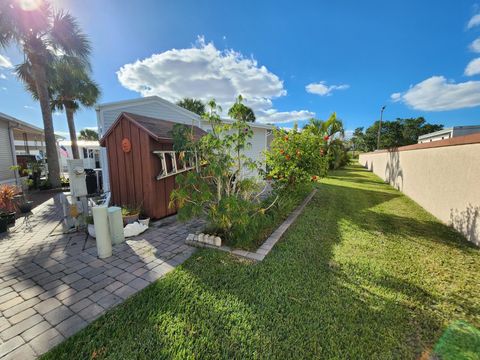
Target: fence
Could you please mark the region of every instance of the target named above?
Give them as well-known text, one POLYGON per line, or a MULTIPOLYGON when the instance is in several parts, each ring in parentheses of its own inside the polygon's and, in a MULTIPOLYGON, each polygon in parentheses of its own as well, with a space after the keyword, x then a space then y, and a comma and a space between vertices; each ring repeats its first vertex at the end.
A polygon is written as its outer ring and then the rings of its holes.
POLYGON ((480 133, 427 143, 406 146, 391 150, 383 150, 359 155, 359 163, 364 166, 390 184, 410 197, 424 208, 442 221, 451 225, 466 236, 468 240, 480 246, 480 133))

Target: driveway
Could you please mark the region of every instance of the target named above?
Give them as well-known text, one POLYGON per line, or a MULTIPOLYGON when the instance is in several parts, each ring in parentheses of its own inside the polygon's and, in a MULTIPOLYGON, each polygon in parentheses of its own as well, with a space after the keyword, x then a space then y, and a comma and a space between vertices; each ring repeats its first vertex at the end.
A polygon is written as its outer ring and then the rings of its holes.
POLYGON ((56 197, 37 207, 27 223, 21 218, 9 233, 0 238, 0 359, 34 359, 78 331, 110 309, 166 274, 191 256, 195 249, 184 244, 187 234, 201 229, 202 224, 197 221, 181 224, 173 218, 155 223, 143 234, 114 247, 112 257, 103 260, 97 258, 94 238, 86 240, 85 233, 63 234, 61 221, 62 217, 56 197))

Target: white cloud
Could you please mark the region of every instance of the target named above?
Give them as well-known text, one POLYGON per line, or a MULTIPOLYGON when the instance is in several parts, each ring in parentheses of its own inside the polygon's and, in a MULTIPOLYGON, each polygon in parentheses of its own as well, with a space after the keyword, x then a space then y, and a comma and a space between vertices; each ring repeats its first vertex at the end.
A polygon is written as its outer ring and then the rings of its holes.
POLYGON ((2 73, 0 73, 0 79, 5 80, 3 79, 7 79, 6 75, 2 73))
POLYGON ((24 108, 27 109, 31 110, 36 109, 32 106, 26 105, 24 105, 24 108))
POLYGON ((470 61, 465 70, 465 75, 470 76, 480 74, 480 58, 473 59, 475 60, 470 61))
POLYGON ((425 111, 442 111, 480 106, 480 81, 470 81, 459 83, 448 82, 446 78, 442 76, 433 76, 413 86, 407 91, 396 96, 397 93, 391 95, 392 99, 403 102, 414 109, 425 111))
POLYGON ((401 98, 402 94, 398 92, 396 93, 392 93, 390 97, 391 97, 392 101, 397 102, 401 100, 401 98))
POLYGON ((479 53, 480 53, 480 38, 476 38, 469 46, 469 48, 472 52, 479 53))
POLYGON ((349 88, 350 86, 346 84, 336 85, 327 85, 325 81, 321 81, 317 83, 312 83, 308 84, 305 88, 307 92, 318 95, 323 96, 327 96, 331 95, 334 90, 344 90, 349 88))
POLYGON ((189 48, 181 49, 172 49, 122 66, 117 73, 118 80, 125 88, 138 92, 143 96, 157 95, 170 101, 176 101, 184 97, 190 97, 207 101, 214 97, 224 110, 229 108, 236 97, 240 94, 246 99, 246 104, 253 109, 259 122, 278 122, 288 116, 290 121, 295 120, 295 116, 305 116, 304 111, 280 112, 273 108, 272 100, 281 96, 285 96, 287 92, 283 85, 283 81, 264 66, 259 65, 255 59, 245 57, 240 53, 233 50, 219 51, 212 42, 206 43, 203 37, 198 37, 196 44, 189 48))
POLYGON ((0 54, 0 67, 8 68, 12 68, 13 66, 13 65, 9 59, 5 56, 0 54))
POLYGON ((468 23, 467 28, 470 29, 476 26, 480 25, 480 14, 476 14, 470 19, 468 23))
POLYGON ((260 118, 269 120, 265 121, 261 122, 278 123, 282 123, 296 121, 309 119, 314 117, 315 113, 305 110, 285 112, 281 112, 274 109, 269 109, 271 110, 255 112, 258 113, 260 118))
POLYGON ((5 87, 1 87, 2 90, 5 91, 8 89, 5 87))

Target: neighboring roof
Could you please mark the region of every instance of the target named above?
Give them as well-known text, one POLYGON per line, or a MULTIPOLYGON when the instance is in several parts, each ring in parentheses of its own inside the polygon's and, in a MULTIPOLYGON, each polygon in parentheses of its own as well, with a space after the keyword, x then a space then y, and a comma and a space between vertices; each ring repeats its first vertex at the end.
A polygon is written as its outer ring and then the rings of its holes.
MULTIPOLYGON (((161 103, 178 112, 190 118, 198 120, 202 120, 201 116, 175 104, 158 96, 151 96, 147 97, 126 100, 101 104, 96 105, 96 111, 113 109, 128 105, 147 103, 152 101, 156 101, 161 103)), ((255 123, 250 123, 249 125, 256 128, 270 129, 274 129, 275 126, 265 124, 255 123)), ((222 119, 223 122, 232 124, 233 120, 227 119, 222 119)))
POLYGON ((0 119, 8 122, 13 124, 13 127, 15 127, 22 130, 27 130, 40 133, 44 133, 43 129, 40 128, 23 121, 13 117, 4 113, 0 112, 0 119))
POLYGON ((451 133, 452 131, 459 130, 466 130, 479 129, 480 131, 480 125, 473 125, 471 126, 458 126, 450 127, 430 133, 422 135, 418 137, 418 140, 420 140, 440 135, 447 133, 451 133))
MULTIPOLYGON (((122 112, 114 123, 105 134, 100 141, 100 145, 104 146, 104 142, 105 140, 113 130, 121 119, 126 119, 134 123, 145 131, 157 141, 162 140, 173 140, 172 133, 173 127, 178 123, 131 113, 126 112, 122 112)), ((198 126, 193 126, 194 134, 197 139, 208 133, 203 130, 197 127, 198 126)), ((185 125, 189 127, 192 125, 185 125)))
MULTIPOLYGON (((95 148, 100 146, 99 141, 83 140, 77 140, 77 145, 80 147, 86 147, 95 148)), ((71 140, 61 140, 57 143, 59 143, 59 145, 67 146, 71 146, 71 140)))

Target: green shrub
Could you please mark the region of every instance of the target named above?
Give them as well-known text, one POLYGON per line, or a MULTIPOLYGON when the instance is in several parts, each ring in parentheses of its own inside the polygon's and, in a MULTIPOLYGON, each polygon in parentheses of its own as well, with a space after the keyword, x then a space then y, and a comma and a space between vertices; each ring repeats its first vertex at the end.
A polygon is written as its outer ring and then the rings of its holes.
POLYGON ((319 181, 321 177, 326 176, 327 166, 327 159, 325 155, 325 140, 307 128, 300 132, 296 125, 292 130, 288 131, 284 130, 274 130, 274 138, 266 155, 268 169, 268 177, 274 179, 277 186, 282 187, 294 188, 300 184, 319 181))

